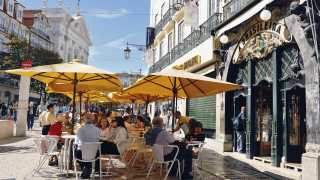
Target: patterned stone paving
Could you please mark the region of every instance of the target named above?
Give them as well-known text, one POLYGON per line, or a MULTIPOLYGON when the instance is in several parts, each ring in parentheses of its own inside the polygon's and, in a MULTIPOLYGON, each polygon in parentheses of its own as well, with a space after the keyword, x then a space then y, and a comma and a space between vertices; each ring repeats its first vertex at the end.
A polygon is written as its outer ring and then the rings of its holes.
MULTIPOLYGON (((33 179, 31 180, 44 179, 67 179, 65 178, 58 177, 58 169, 54 167, 48 167, 35 176, 31 176, 32 169, 34 168, 39 157, 36 151, 31 137, 38 135, 40 133, 39 129, 32 132, 28 132, 28 138, 15 138, 8 140, 4 140, 0 141, 0 179, 21 179, 26 180, 33 179)), ((205 150, 200 157, 204 159, 200 165, 199 163, 199 170, 195 172, 194 177, 195 180, 214 180, 227 179, 234 180, 243 179, 247 180, 262 179, 287 179, 270 173, 263 173, 246 163, 239 161, 228 156, 223 156, 209 150, 205 150)), ((141 180, 146 179, 147 168, 133 168, 129 169, 124 169, 116 171, 120 174, 120 176, 107 179, 118 180, 124 179, 135 180, 141 180)), ((153 175, 148 179, 153 180, 161 179, 159 173, 153 172, 153 175)), ((176 179, 174 178, 169 178, 169 180, 176 179)), ((71 180, 75 178, 67 178, 71 180)))

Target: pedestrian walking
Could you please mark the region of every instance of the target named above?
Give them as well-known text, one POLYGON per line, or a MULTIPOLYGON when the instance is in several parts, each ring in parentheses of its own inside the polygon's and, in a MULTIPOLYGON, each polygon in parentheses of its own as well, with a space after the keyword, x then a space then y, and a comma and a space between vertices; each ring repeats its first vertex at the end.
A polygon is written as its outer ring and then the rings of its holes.
POLYGON ((32 130, 33 128, 34 120, 35 112, 34 103, 32 101, 29 103, 28 110, 27 125, 28 130, 32 130))
POLYGON ((245 106, 242 106, 239 115, 233 120, 233 124, 234 128, 236 131, 236 140, 237 140, 236 144, 236 148, 237 152, 244 153, 245 153, 245 147, 244 149, 245 143, 245 125, 246 121, 245 106))
POLYGON ((17 119, 17 114, 18 106, 18 102, 17 101, 13 103, 13 119, 16 123, 17 119))

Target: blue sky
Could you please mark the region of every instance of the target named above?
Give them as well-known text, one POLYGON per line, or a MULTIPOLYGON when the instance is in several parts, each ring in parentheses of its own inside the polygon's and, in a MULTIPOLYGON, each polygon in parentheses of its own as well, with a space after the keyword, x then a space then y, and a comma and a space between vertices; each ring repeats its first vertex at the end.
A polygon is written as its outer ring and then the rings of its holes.
MULTIPOLYGON (((144 73, 147 72, 147 66, 144 62, 143 57, 143 53, 133 48, 132 48, 131 58, 128 60, 124 59, 123 54, 123 50, 127 41, 130 43, 141 44, 145 44, 145 33, 149 20, 149 0, 80 0, 80 6, 82 15, 85 17, 88 28, 90 32, 90 36, 93 44, 90 50, 89 64, 114 72, 138 72, 140 68, 144 73)), ((20 2, 28 9, 42 8, 42 0, 17 0, 20 2)), ((64 0, 64 4, 71 14, 75 14, 77 5, 77 0, 64 0)), ((49 7, 54 7, 58 5, 58 0, 49 0, 49 7)))

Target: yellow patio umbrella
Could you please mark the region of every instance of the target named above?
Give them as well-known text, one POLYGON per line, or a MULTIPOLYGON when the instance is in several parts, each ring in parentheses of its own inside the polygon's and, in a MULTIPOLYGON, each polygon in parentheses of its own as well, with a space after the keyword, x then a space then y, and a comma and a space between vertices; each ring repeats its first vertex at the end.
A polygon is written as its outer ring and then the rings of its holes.
MULTIPOLYGON (((82 89, 89 90, 112 91, 118 91, 122 89, 122 85, 120 80, 115 74, 89 65, 84 64, 77 62, 80 60, 74 60, 73 62, 56 64, 51 65, 39 66, 26 69, 16 69, 4 71, 7 73, 19 75, 24 76, 28 76, 47 84, 51 85, 53 84, 57 86, 68 88, 68 92, 69 91, 73 92, 73 106, 75 105, 75 97, 78 87, 82 89)), ((72 118, 74 124, 75 107, 73 107, 73 116, 72 118)))
MULTIPOLYGON (((131 86, 124 91, 127 93, 140 93, 149 94, 152 96, 168 96, 173 97, 172 106, 173 115, 176 110, 177 97, 184 98, 191 98, 207 96, 213 95, 224 92, 243 88, 242 86, 235 84, 211 78, 201 75, 184 71, 171 69, 151 74, 139 80, 131 86)), ((174 126, 174 115, 172 119, 174 126)))
POLYGON ((160 100, 168 99, 171 96, 167 96, 153 95, 145 93, 133 93, 135 92, 128 93, 126 90, 128 89, 124 89, 123 93, 127 94, 140 101, 143 101, 144 102, 146 107, 145 109, 145 113, 147 113, 147 108, 149 103, 152 102, 160 100))
POLYGON ((120 103, 144 103, 140 101, 139 100, 137 97, 133 96, 132 96, 129 94, 121 92, 112 92, 107 95, 112 101, 120 103))

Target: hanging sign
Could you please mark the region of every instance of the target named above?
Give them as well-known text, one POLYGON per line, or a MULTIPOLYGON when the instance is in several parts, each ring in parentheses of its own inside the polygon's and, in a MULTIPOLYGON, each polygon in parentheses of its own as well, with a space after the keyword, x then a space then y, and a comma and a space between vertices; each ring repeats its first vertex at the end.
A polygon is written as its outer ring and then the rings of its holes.
POLYGON ((237 64, 247 59, 260 59, 265 57, 269 54, 276 48, 280 46, 284 43, 292 42, 292 36, 285 25, 278 23, 269 21, 267 22, 260 22, 254 25, 247 30, 242 36, 238 44, 233 56, 233 63, 237 64))

